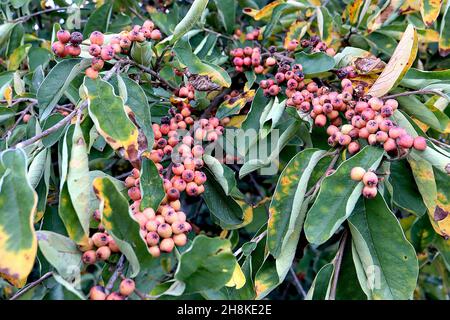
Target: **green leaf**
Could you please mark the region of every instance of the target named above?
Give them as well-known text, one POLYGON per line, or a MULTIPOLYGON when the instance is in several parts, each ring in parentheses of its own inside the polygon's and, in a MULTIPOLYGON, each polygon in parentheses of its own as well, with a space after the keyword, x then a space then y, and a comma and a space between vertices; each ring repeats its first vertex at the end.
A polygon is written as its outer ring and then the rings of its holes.
MULTIPOLYGON (((270 143, 272 140, 271 132, 266 138, 260 140, 249 149, 248 154, 251 155, 257 155, 257 157, 248 159, 240 169, 239 173, 239 177, 241 178, 254 171, 259 169, 264 168, 275 165, 275 161, 279 155, 279 154, 289 141, 295 136, 302 124, 298 121, 294 121, 281 135, 277 141, 276 144, 271 151, 270 155, 262 155, 258 153, 258 149, 265 145, 270 143)), ((277 170, 271 167, 270 167, 271 170, 277 170)))
POLYGON ((224 101, 219 107, 216 113, 216 117, 220 119, 234 115, 239 113, 242 109, 248 102, 252 101, 255 94, 255 90, 249 90, 238 96, 224 101))
POLYGON ((114 150, 123 149, 125 157, 132 161, 137 159, 138 155, 138 131, 136 127, 125 112, 123 99, 115 94, 112 85, 107 82, 100 79, 93 80, 89 78, 85 77, 82 88, 84 96, 88 103, 89 114, 93 121, 97 130, 114 150))
POLYGON ((82 224, 76 210, 69 192, 67 179, 68 177, 69 166, 71 157, 71 153, 75 126, 71 124, 59 146, 61 157, 59 161, 61 164, 59 198, 58 209, 58 213, 65 227, 70 238, 76 242, 77 244, 84 245, 88 243, 88 233, 85 225, 82 224))
POLYGON ((206 62, 201 61, 197 56, 193 54, 191 47, 188 41, 183 38, 174 46, 173 50, 176 56, 182 65, 186 66, 192 74, 204 75, 209 77, 211 81, 223 87, 229 87, 231 84, 231 79, 227 72, 219 66, 206 62))
POLYGON ((37 97, 39 104, 40 114, 40 118, 43 119, 47 118, 64 93, 67 89, 71 81, 83 70, 91 63, 88 59, 83 60, 77 59, 65 59, 60 62, 49 72, 39 88, 37 93, 37 97))
POLYGON ((354 213, 349 219, 349 224, 352 236, 354 259, 358 259, 363 270, 359 270, 358 276, 361 286, 369 299, 387 299, 402 300, 411 299, 416 285, 419 269, 415 250, 407 240, 398 221, 386 204, 382 196, 378 194, 376 198, 361 200, 356 207, 354 213))
POLYGON ((90 34, 94 31, 100 31, 104 33, 107 32, 110 24, 111 15, 113 6, 113 1, 107 1, 97 9, 90 13, 88 20, 84 28, 83 34, 84 38, 88 38, 90 34))
POLYGON ((414 89, 421 89, 430 85, 434 84, 438 84, 444 81, 449 79, 450 75, 450 69, 435 71, 425 71, 417 69, 411 68, 405 75, 399 85, 409 88, 414 89))
POLYGON ((243 130, 253 129, 258 131, 260 127, 260 121, 261 115, 263 111, 269 100, 264 94, 263 88, 258 88, 254 97, 249 111, 246 116, 246 117, 241 126, 243 130))
POLYGON ((184 292, 186 294, 208 290, 216 290, 221 288, 231 279, 236 262, 236 260, 231 250, 231 243, 228 239, 211 238, 201 235, 196 237, 192 243, 191 247, 181 254, 178 267, 175 273, 175 279, 182 282, 186 285, 184 292))
POLYGON ((225 28, 226 32, 229 34, 233 33, 234 29, 236 14, 236 2, 233 0, 214 0, 215 3, 218 10, 219 19, 225 28))
POLYGON ((319 30, 320 37, 322 41, 326 43, 327 45, 331 44, 332 39, 333 35, 333 18, 328 10, 325 6, 321 6, 323 7, 317 7, 317 22, 319 30))
POLYGON ((392 198, 394 203, 401 208, 418 216, 422 216, 426 212, 426 208, 411 171, 411 169, 405 160, 391 162, 389 181, 393 188, 392 198))
POLYGON ((142 159, 142 165, 140 179, 140 186, 142 197, 140 205, 142 211, 146 208, 152 208, 156 212, 161 202, 166 194, 164 189, 163 182, 159 174, 158 170, 152 160, 146 159, 142 159))
POLYGON ((219 182, 216 181, 213 174, 207 169, 205 173, 207 176, 207 180, 205 183, 205 190, 203 197, 212 215, 219 220, 221 225, 223 224, 228 229, 239 226, 243 221, 243 209, 232 197, 227 195, 219 182))
POLYGON ((325 53, 319 52, 308 54, 304 52, 300 52, 295 55, 295 61, 303 66, 303 70, 304 74, 314 74, 328 71, 334 68, 335 62, 334 58, 329 56, 325 53))
POLYGON ((450 4, 447 0, 447 3, 441 23, 440 33, 439 44, 439 52, 441 56, 446 57, 450 52, 450 33, 449 29, 450 21, 450 4))
POLYGON ((94 180, 93 185, 94 191, 99 199, 103 208, 102 213, 102 218, 101 222, 105 228, 116 240, 121 252, 126 256, 132 267, 132 277, 136 276, 139 272, 140 268, 144 268, 146 264, 150 263, 152 259, 144 239, 140 235, 138 222, 133 219, 129 207, 127 199, 123 196, 109 177, 99 177, 94 180))
MULTIPOLYGON (((58 141, 64 133, 69 124, 60 128, 56 131, 52 133, 45 137, 41 140, 43 145, 47 148, 51 147, 53 145, 58 142, 58 141)), ((48 129, 53 126, 64 118, 65 117, 58 113, 56 113, 51 115, 46 119, 45 119, 43 123, 42 128, 43 131, 48 129)))
POLYGON ((0 263, 0 276, 4 278, 17 287, 22 287, 26 282, 26 280, 33 267, 37 249, 37 242, 33 222, 35 212, 37 203, 37 195, 27 180, 26 159, 26 153, 21 149, 3 151, 0 155, 0 263))
POLYGON ((213 175, 215 179, 219 184, 222 188, 224 190, 225 194, 229 196, 236 187, 236 183, 235 174, 233 170, 227 166, 219 162, 216 158, 206 154, 203 157, 204 162, 213 175))
POLYGON ((57 271, 63 277, 77 270, 79 272, 82 266, 82 254, 75 242, 68 238, 55 232, 47 231, 37 231, 37 237, 39 245, 39 248, 45 258, 57 271))
POLYGON ((334 270, 334 263, 328 263, 321 268, 317 274, 309 291, 307 295, 306 300, 328 300, 330 289, 331 282, 333 278, 334 270))
POLYGON ((72 138, 72 143, 70 155, 70 160, 68 165, 67 184, 67 188, 75 211, 85 234, 89 234, 89 223, 91 215, 89 208, 89 195, 90 191, 89 170, 89 161, 87 151, 87 146, 83 136, 83 133, 79 122, 76 122, 74 132, 72 138))
POLYGON ((268 239, 267 241, 270 252, 277 259, 282 252, 281 250, 285 241, 299 224, 301 225, 304 221, 296 222, 300 213, 309 179, 314 168, 325 152, 317 149, 307 149, 297 154, 286 166, 282 172, 279 179, 273 195, 269 210, 270 216, 268 223, 268 239))
POLYGON ((137 123, 147 139, 147 143, 150 148, 153 144, 154 140, 154 136, 152 126, 152 121, 150 109, 147 98, 144 91, 140 85, 134 81, 127 77, 121 77, 125 86, 127 93, 127 99, 125 100, 125 104, 130 107, 134 114, 137 123))
POLYGON ((350 179, 350 172, 353 167, 362 167, 368 170, 377 168, 385 151, 377 147, 367 146, 351 158, 343 162, 334 173, 327 177, 322 181, 319 193, 313 205, 309 211, 304 225, 306 237, 310 243, 321 244, 328 240, 340 226, 351 214, 358 200, 361 196, 361 192, 363 188, 363 183, 350 179))
POLYGON ((41 151, 35 156, 28 169, 27 177, 30 184, 33 188, 36 188, 45 170, 47 161, 48 149, 44 149, 41 151))
POLYGON ((205 10, 209 0, 195 0, 191 5, 189 10, 181 21, 177 24, 171 37, 170 42, 172 44, 178 40, 185 34, 192 29, 193 26, 195 25, 202 15, 204 10, 205 10))
POLYGON ((130 52, 132 59, 141 64, 145 66, 146 66, 150 65, 154 54, 152 47, 152 43, 147 41, 141 43, 137 42, 134 42, 130 52))

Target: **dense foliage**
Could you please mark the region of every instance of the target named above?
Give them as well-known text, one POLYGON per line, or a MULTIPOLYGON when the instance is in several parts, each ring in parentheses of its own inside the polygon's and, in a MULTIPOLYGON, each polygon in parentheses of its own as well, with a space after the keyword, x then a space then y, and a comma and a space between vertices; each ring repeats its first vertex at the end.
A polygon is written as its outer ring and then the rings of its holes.
POLYGON ((450 107, 450 1, 227 0, 91 1, 49 1, 13 0, 0 3, 0 277, 0 298, 5 299, 353 299, 449 299, 450 243, 450 107))

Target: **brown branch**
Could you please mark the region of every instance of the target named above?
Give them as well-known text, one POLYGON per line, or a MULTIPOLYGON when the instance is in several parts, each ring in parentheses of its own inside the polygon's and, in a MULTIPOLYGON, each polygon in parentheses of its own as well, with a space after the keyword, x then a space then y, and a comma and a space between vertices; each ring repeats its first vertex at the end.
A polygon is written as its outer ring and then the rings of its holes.
POLYGON ((201 116, 201 118, 205 118, 209 117, 214 109, 217 108, 223 99, 225 95, 229 94, 232 90, 231 87, 227 87, 229 88, 226 88, 213 99, 208 107, 206 108, 201 116))
MULTIPOLYGON (((37 135, 29 139, 19 143, 12 147, 14 148, 23 148, 34 143, 35 142, 57 131, 61 128, 68 124, 71 120, 77 113, 82 111, 88 107, 88 100, 83 101, 79 107, 74 109, 72 112, 63 119, 51 127, 37 135)), ((103 80, 108 81, 116 72, 120 67, 123 62, 119 61, 104 75, 103 80)))
POLYGON ((35 281, 30 283, 29 285, 20 290, 9 299, 10 300, 16 300, 27 292, 41 283, 52 276, 53 276, 53 272, 47 272, 47 273, 42 276, 42 277, 35 281))
POLYGON ((44 14, 57 11, 65 11, 70 8, 68 7, 62 7, 58 8, 54 8, 46 9, 41 11, 35 12, 31 14, 21 17, 15 19, 7 22, 13 23, 22 22, 22 23, 28 21, 30 18, 44 14))
POLYGON ((325 172, 322 176, 311 189, 306 192, 304 197, 307 198, 305 197, 311 196, 311 198, 314 198, 319 190, 322 182, 325 178, 328 170, 333 169, 339 157, 341 148, 340 150, 340 148, 330 154, 335 156, 333 158, 332 160, 327 168, 325 172))
POLYGON ((11 128, 6 131, 2 137, 2 139, 5 139, 9 137, 22 120, 26 114, 33 106, 37 104, 37 100, 36 102, 33 102, 26 107, 25 109, 20 112, 20 116, 19 117, 11 128))
POLYGON ((346 243, 348 237, 348 233, 347 230, 345 230, 337 252, 335 261, 333 262, 335 269, 334 273, 333 274, 333 280, 330 291, 329 300, 335 300, 336 296, 337 282, 338 282, 340 270, 342 262, 343 255, 346 243))
POLYGON ((175 90, 176 88, 159 75, 157 72, 152 69, 127 58, 125 58, 115 57, 122 63, 134 66, 141 70, 142 71, 149 74, 153 77, 157 79, 166 89, 175 90))
POLYGON ((297 291, 301 296, 303 298, 307 297, 306 296, 306 293, 301 284, 292 266, 291 266, 289 270, 290 273, 294 281, 294 286, 296 287, 297 291))
MULTIPOLYGON (((7 106, 10 107, 11 107, 22 102, 38 103, 37 99, 31 98, 19 98, 17 99, 13 99, 11 105, 7 106)), ((8 103, 10 103, 7 100, 3 99, 0 101, 1 104, 8 103)))
POLYGON ((106 286, 105 287, 105 291, 109 294, 113 287, 117 279, 121 273, 124 267, 125 260, 125 256, 123 255, 122 254, 117 264, 113 274, 111 276, 106 286))
POLYGON ((438 95, 448 100, 450 98, 439 90, 414 90, 416 91, 411 91, 403 92, 386 96, 382 97, 383 100, 390 99, 403 96, 415 95, 419 94, 423 95, 428 94, 434 95, 438 95))

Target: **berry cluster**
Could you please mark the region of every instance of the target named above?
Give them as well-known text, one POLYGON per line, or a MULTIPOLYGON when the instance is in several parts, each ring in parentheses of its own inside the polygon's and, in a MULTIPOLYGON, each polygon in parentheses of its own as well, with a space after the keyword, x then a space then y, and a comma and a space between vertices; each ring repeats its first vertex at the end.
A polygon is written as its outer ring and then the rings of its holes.
POLYGON ((326 43, 320 40, 321 39, 317 36, 313 36, 309 39, 305 39, 301 40, 300 45, 304 48, 310 48, 311 52, 324 52, 328 55, 333 57, 336 53, 334 49, 330 47, 328 47, 326 43))
MULTIPOLYGON (((260 49, 257 47, 252 48, 248 46, 244 48, 236 48, 231 50, 230 54, 233 58, 233 63, 237 72, 243 72, 244 70, 248 70, 252 68, 256 74, 261 74, 264 70, 264 66, 260 63, 262 62, 260 49)), ((266 66, 270 66, 269 65, 266 59, 266 66)))
POLYGON ((352 180, 357 181, 361 181, 365 184, 364 185, 362 192, 363 196, 370 199, 375 197, 377 194, 377 186, 379 181, 377 176, 374 172, 370 171, 366 171, 364 168, 360 167, 354 167, 351 171, 350 176, 352 180))
MULTIPOLYGON (((245 40, 253 41, 254 40, 258 40, 259 37, 261 33, 259 29, 253 29, 253 30, 245 34, 245 40)), ((234 39, 240 39, 241 35, 242 37, 242 32, 240 29, 236 29, 233 35, 234 39)))
MULTIPOLYGON (((84 263, 89 265, 94 264, 98 261, 105 261, 109 259, 112 253, 116 253, 120 252, 120 250, 113 238, 106 232, 100 232, 100 231, 93 234, 89 241, 88 245, 79 248, 83 251, 82 260, 84 263)), ((99 228, 100 230, 103 228, 99 228)))
POLYGON ((92 32, 89 38, 91 43, 88 50, 89 54, 93 57, 91 67, 86 69, 86 76, 94 79, 98 77, 98 72, 104 68, 104 61, 112 60, 116 54, 123 53, 127 54, 133 42, 143 42, 147 40, 152 40, 159 41, 162 36, 160 30, 156 29, 153 22, 147 19, 142 26, 135 25, 130 32, 124 31, 117 35, 112 37, 108 44, 105 44, 105 37, 101 32, 97 31, 92 32))
POLYGON ((103 286, 98 285, 91 288, 89 294, 89 298, 92 300, 124 300, 134 292, 136 288, 135 282, 131 279, 125 277, 121 282, 119 286, 119 291, 114 291, 107 295, 106 290, 103 286))
POLYGON ((59 30, 56 35, 58 40, 53 43, 51 47, 54 54, 57 56, 62 58, 67 56, 71 56, 75 57, 80 55, 81 51, 80 45, 83 40, 83 35, 79 32, 73 32, 71 33, 66 30, 59 30))
MULTIPOLYGON (((137 169, 133 170, 130 176, 126 179, 125 184, 129 188, 128 193, 133 202, 130 206, 134 217, 141 227, 141 235, 145 238, 152 256, 157 257, 163 252, 171 252, 175 246, 184 246, 187 241, 186 233, 192 229, 190 224, 186 220, 186 215, 181 209, 180 195, 183 191, 188 196, 194 197, 203 193, 206 176, 201 170, 204 164, 202 158, 204 150, 200 143, 205 140, 209 142, 215 142, 224 130, 217 118, 201 119, 194 123, 188 103, 174 100, 179 107, 179 112, 171 110, 172 118, 166 117, 162 118, 161 124, 153 124, 153 131, 155 139, 153 147, 148 156, 155 164, 162 178, 166 195, 156 212, 151 208, 146 208, 140 212, 140 207, 142 195, 139 186, 140 173, 137 169), (165 169, 163 163, 170 157, 171 161, 165 169), (181 136, 180 131, 187 134, 181 136), (186 133, 189 128, 193 129, 186 133)), ((179 96, 188 97, 191 92, 187 87, 183 87, 178 92, 179 96)))
MULTIPOLYGON (((274 96, 278 95, 281 90, 281 85, 286 86, 285 92, 288 98, 287 105, 291 106, 295 105, 299 101, 293 99, 294 97, 294 93, 300 94, 302 89, 305 87, 304 79, 303 68, 301 64, 294 64, 291 68, 291 64, 284 63, 279 66, 274 78, 274 79, 261 80, 260 86, 264 91, 265 96, 274 96)), ((273 57, 274 61, 273 65, 276 65, 276 61, 273 57)))

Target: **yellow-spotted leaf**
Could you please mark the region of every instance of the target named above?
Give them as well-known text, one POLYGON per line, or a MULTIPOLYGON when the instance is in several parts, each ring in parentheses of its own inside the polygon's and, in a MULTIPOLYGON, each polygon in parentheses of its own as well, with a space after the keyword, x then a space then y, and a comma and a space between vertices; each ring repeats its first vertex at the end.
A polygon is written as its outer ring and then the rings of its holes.
POLYGON ((217 111, 216 116, 220 119, 234 115, 239 113, 242 108, 248 103, 252 101, 255 94, 255 90, 250 90, 243 93, 236 97, 233 97, 229 99, 224 101, 219 107, 217 111))
POLYGON ((140 235, 138 222, 133 219, 129 207, 127 199, 122 194, 114 183, 110 178, 106 177, 98 177, 94 179, 93 186, 94 191, 100 201, 100 206, 102 213, 101 221, 106 230, 112 235, 120 249, 130 263, 133 269, 132 274, 137 275, 141 267, 144 268, 152 259, 144 240, 140 235))
POLYGON ((439 170, 434 169, 434 174, 436 181, 437 196, 436 199, 436 206, 433 217, 436 222, 441 234, 447 238, 450 238, 450 192, 449 194, 450 186, 450 180, 448 175, 439 170))
POLYGON ((184 38, 179 40, 173 49, 179 61, 182 65, 187 67, 190 73, 203 76, 207 76, 212 82, 223 87, 229 87, 231 84, 231 78, 225 70, 218 66, 211 63, 202 61, 194 54, 190 45, 184 38))
POLYGON ((37 204, 37 196, 27 179, 27 161, 25 152, 20 149, 3 151, 0 156, 0 264, 0 276, 8 281, 17 287, 22 287, 26 282, 27 278, 33 267, 37 250, 37 241, 35 231, 33 225, 33 221, 37 204))
POLYGON ((26 44, 15 49, 10 56, 8 62, 8 70, 17 70, 22 62, 27 56, 28 52, 31 48, 31 44, 26 44))
POLYGON ((295 40, 300 41, 301 39, 306 33, 309 27, 309 24, 305 21, 295 21, 290 25, 285 38, 284 43, 284 47, 287 48, 288 44, 293 40, 295 40))
POLYGON ((85 77, 84 82, 82 87, 84 98, 88 103, 89 114, 95 124, 96 129, 105 139, 110 146, 115 150, 123 150, 125 157, 132 161, 137 159, 138 155, 138 129, 129 118, 124 108, 124 104, 123 99, 115 94, 112 86, 107 82, 100 79, 93 80, 89 78, 85 77))
POLYGON ((307 149, 297 154, 286 166, 280 176, 271 201, 269 210, 268 231, 268 246, 271 253, 275 258, 279 257, 285 239, 287 239, 293 231, 297 224, 297 220, 303 201, 309 179, 314 168, 325 152, 317 149, 307 149))
POLYGON ((317 20, 319 28, 319 33, 322 41, 326 43, 328 45, 330 45, 332 40, 333 40, 333 21, 332 17, 330 13, 326 7, 318 7, 317 10, 317 20))
POLYGON ((353 167, 361 167, 374 170, 378 167, 384 154, 384 150, 371 146, 367 146, 354 156, 342 163, 333 174, 325 178, 321 184, 319 193, 313 205, 309 211, 304 225, 306 237, 310 243, 321 244, 328 240, 340 226, 351 214, 357 202, 361 195, 363 184, 350 179, 350 172, 353 167))
POLYGON ((396 17, 402 4, 404 0, 388 0, 383 7, 379 10, 377 14, 375 14, 367 24, 368 32, 370 33, 378 29, 382 26, 396 17))
POLYGON ((421 0, 420 3, 420 10, 422 17, 423 21, 427 26, 431 26, 436 20, 439 15, 441 7, 443 0, 421 0))
POLYGON ((415 59, 417 54, 418 42, 417 34, 414 27, 412 25, 408 25, 401 39, 390 60, 377 80, 369 90, 368 94, 376 97, 380 97, 389 92, 389 90, 395 86, 402 78, 404 74, 408 71, 415 59))
POLYGON ((401 6, 399 10, 401 14, 409 14, 420 11, 420 3, 423 1, 421 0, 405 0, 401 6))
POLYGON ((237 262, 236 261, 235 267, 233 272, 232 277, 228 283, 226 283, 226 286, 229 287, 235 287, 236 290, 240 289, 244 286, 246 282, 246 278, 241 268, 237 262))
POLYGON ((357 0, 355 1, 351 1, 347 6, 346 12, 347 11, 348 12, 349 20, 352 25, 356 24, 358 20, 360 10, 361 10, 364 0, 357 0))
POLYGON ((281 4, 285 2, 284 0, 275 0, 262 8, 258 10, 253 8, 247 7, 243 9, 243 13, 253 17, 256 21, 270 18, 274 9, 281 4))
POLYGON ((441 22, 440 34, 439 43, 439 52, 441 56, 446 57, 450 52, 450 1, 447 1, 447 5, 444 12, 444 15, 441 22))

